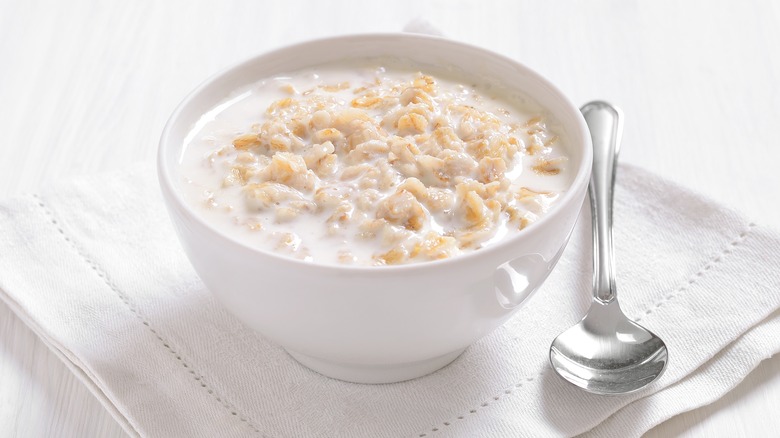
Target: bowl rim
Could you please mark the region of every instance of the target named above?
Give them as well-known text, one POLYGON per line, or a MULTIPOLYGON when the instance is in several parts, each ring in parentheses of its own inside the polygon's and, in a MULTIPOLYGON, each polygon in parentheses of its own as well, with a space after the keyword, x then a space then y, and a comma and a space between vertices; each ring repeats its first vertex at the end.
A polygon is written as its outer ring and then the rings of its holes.
POLYGON ((579 188, 588 185, 592 163, 592 142, 586 123, 579 110, 559 88, 542 75, 521 62, 483 47, 439 36, 411 33, 398 32, 394 33, 358 33, 303 40, 259 53, 220 70, 203 81, 180 101, 167 120, 160 137, 157 154, 157 171, 160 185, 167 202, 173 202, 177 208, 204 228, 230 243, 248 251, 272 258, 279 263, 289 264, 296 269, 334 273, 350 273, 375 276, 391 276, 435 269, 447 269, 472 262, 502 250, 529 235, 537 228, 561 215, 565 210, 564 205, 574 202, 579 188), (443 44, 482 52, 488 56, 520 68, 542 84, 575 113, 576 130, 581 131, 585 145, 576 175, 566 191, 549 212, 517 234, 479 250, 444 259, 397 265, 342 265, 297 259, 277 254, 271 251, 249 245, 211 225, 184 200, 173 179, 173 169, 167 165, 168 150, 173 146, 170 137, 184 110, 206 89, 222 77, 234 71, 247 68, 262 58, 274 56, 284 52, 297 50, 310 44, 336 44, 340 42, 367 38, 416 40, 426 43, 443 44))

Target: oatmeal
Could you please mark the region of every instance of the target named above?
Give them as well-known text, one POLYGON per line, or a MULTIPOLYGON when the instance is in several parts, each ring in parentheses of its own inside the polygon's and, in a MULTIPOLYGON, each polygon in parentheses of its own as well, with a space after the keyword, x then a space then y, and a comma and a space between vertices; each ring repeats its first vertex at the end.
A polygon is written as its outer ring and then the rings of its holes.
POLYGON ((368 62, 348 68, 328 66, 262 81, 237 93, 205 115, 190 133, 180 167, 185 195, 210 223, 248 244, 292 257, 324 263, 371 265, 391 265, 442 259, 473 251, 517 233, 546 213, 571 182, 565 148, 543 110, 517 96, 503 96, 500 87, 473 84, 446 76, 396 67, 370 67, 368 62))

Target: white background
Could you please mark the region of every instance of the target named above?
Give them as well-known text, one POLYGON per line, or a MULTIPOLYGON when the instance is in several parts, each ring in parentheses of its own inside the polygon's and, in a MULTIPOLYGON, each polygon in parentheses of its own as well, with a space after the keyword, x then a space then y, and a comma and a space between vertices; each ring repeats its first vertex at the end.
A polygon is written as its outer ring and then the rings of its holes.
MULTIPOLYGON (((665 1, 442 1, 400 0, 384 3, 337 0, 322 2, 199 2, 138 0, 129 2, 0 0, 0 198, 27 191, 68 176, 120 168, 132 162, 154 160, 157 139, 169 113, 184 95, 206 77, 242 59, 289 42, 342 33, 398 31, 417 16, 431 21, 446 35, 509 55, 552 79, 578 104, 600 98, 621 106, 627 116, 621 160, 640 165, 734 207, 758 222, 780 228, 780 125, 780 1, 665 1)), ((5 306, 0 303, 0 436, 123 436, 122 430, 81 384, 67 370, 5 306)), ((725 398, 715 404, 679 416, 653 429, 647 436, 775 436, 780 428, 780 356, 766 361, 725 398)))

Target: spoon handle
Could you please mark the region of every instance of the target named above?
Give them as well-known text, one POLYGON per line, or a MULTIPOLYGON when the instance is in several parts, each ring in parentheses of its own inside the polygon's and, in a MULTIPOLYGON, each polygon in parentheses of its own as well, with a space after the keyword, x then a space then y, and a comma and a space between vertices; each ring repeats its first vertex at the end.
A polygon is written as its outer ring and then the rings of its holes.
POLYGON ((594 272, 593 295, 595 299, 607 304, 616 298, 615 271, 612 236, 613 208, 613 195, 617 161, 622 130, 622 111, 606 102, 596 101, 585 104, 581 109, 591 134, 593 146, 593 162, 589 190, 592 220, 593 242, 593 268, 594 272))

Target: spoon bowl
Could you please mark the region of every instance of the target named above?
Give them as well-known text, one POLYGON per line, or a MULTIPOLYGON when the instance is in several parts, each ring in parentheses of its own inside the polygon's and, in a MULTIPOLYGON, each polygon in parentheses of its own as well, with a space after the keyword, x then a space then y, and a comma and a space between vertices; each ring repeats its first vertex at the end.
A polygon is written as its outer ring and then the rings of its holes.
POLYGON ((668 362, 668 352, 665 343, 653 333, 627 318, 620 308, 615 284, 612 236, 612 210, 615 173, 622 126, 622 112, 606 102, 592 102, 580 108, 591 132, 594 147, 593 169, 589 189, 592 217, 594 255, 593 260, 594 276, 593 297, 589 311, 581 321, 555 338, 550 347, 550 362, 556 373, 569 382, 587 391, 598 394, 626 394, 641 389, 661 376, 668 362))
POLYGON ((590 392, 601 394, 620 394, 629 393, 640 389, 658 378, 664 370, 668 357, 666 346, 660 338, 627 318, 620 309, 618 302, 614 300, 608 304, 594 303, 588 313, 582 321, 561 334, 553 342, 550 352, 550 361, 556 372, 568 381, 590 392))

